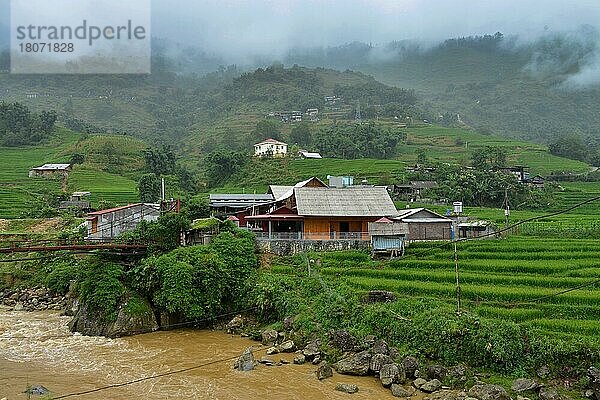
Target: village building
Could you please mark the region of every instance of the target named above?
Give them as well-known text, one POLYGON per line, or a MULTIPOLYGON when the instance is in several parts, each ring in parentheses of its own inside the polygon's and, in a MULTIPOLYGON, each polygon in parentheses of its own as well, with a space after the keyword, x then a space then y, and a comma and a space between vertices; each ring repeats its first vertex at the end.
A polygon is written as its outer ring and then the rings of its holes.
POLYGON ((275 199, 272 194, 209 194, 209 204, 212 216, 220 216, 233 215, 242 211, 266 205, 272 203, 275 199))
POLYGON ((395 185, 391 185, 390 188, 395 197, 401 199, 413 202, 423 200, 428 190, 436 189, 440 185, 435 181, 412 181, 406 184, 395 185))
POLYGON ((70 197, 68 201, 61 201, 59 204, 59 209, 63 210, 68 209, 75 209, 83 211, 89 211, 91 208, 91 204, 88 197, 92 194, 88 191, 80 191, 78 192, 73 192, 70 197))
POLYGON ((310 108, 306 110, 306 114, 309 118, 309 120, 315 122, 319 120, 318 113, 319 115, 319 111, 318 108, 310 108))
POLYGON ((108 241, 114 239, 120 234, 135 229, 141 221, 157 221, 160 215, 160 206, 155 204, 139 203, 89 213, 86 219, 87 227, 87 233, 86 240, 103 241, 108 241))
POLYGON ((486 221, 477 220, 475 221, 458 221, 456 225, 457 227, 458 238, 480 238, 487 237, 492 238, 496 231, 492 224, 486 221))
POLYGON ((257 233, 257 237, 264 239, 340 240, 370 240, 368 229, 368 222, 374 222, 383 217, 392 217, 399 214, 385 188, 381 187, 362 186, 343 188, 317 187, 305 186, 303 187, 294 187, 291 195, 280 202, 279 207, 268 213, 245 217, 249 224, 257 233))
POLYGON ((66 177, 71 172, 72 168, 72 164, 45 164, 41 166, 33 168, 29 171, 29 177, 44 177, 61 176, 66 177))
POLYGON ((287 153, 288 146, 286 143, 270 138, 254 145, 254 155, 257 157, 284 157, 287 153))
POLYGON ((424 208, 416 208, 399 211, 397 216, 391 219, 408 224, 408 238, 410 241, 425 240, 451 240, 453 237, 453 222, 451 219, 424 208))
POLYGON ((298 155, 301 159, 322 159, 322 157, 320 153, 316 152, 309 152, 305 150, 299 150, 298 155))
POLYGON ((334 176, 328 175, 327 177, 329 184, 330 187, 337 187, 339 188, 353 186, 354 184, 354 177, 352 176, 334 176))
POLYGON ((372 255, 388 255, 391 257, 400 256, 404 254, 405 245, 409 232, 408 224, 401 222, 394 221, 384 217, 376 221, 368 223, 368 231, 371 238, 372 255))

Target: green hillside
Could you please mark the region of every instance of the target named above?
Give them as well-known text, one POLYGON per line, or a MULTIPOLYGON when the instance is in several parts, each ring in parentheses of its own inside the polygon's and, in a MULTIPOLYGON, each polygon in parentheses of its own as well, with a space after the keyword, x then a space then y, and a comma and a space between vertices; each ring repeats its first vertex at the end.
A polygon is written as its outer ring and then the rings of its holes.
MULTIPOLYGON (((428 160, 446 162, 454 164, 470 165, 472 153, 489 146, 499 146, 505 148, 507 153, 507 165, 528 165, 533 175, 539 174, 545 176, 555 172, 564 172, 583 173, 591 170, 591 166, 583 162, 555 156, 549 153, 546 146, 522 141, 517 141, 489 135, 484 135, 462 129, 441 127, 433 125, 402 129, 406 134, 405 142, 398 144, 391 159, 363 159, 349 160, 330 158, 312 160, 278 159, 252 160, 243 170, 236 174, 222 187, 217 188, 213 191, 252 191, 263 192, 269 184, 292 184, 314 175, 326 181, 327 175, 354 175, 356 183, 366 178, 370 183, 381 184, 397 183, 405 177, 406 166, 415 164, 417 160, 417 153, 422 150, 428 160)), ((381 120, 379 124, 392 127, 396 122, 381 120)), ((331 122, 321 121, 317 125, 325 125, 331 122)))
POLYGON ((0 147, 0 218, 13 218, 22 216, 42 206, 46 199, 53 199, 62 193, 67 194, 72 191, 91 191, 94 204, 101 200, 122 204, 138 200, 135 177, 143 163, 141 149, 146 148, 143 143, 126 137, 116 136, 93 136, 89 137, 60 128, 55 136, 48 142, 33 146, 12 148, 0 147), (28 171, 33 167, 48 163, 69 162, 72 153, 81 153, 87 157, 83 165, 76 165, 67 182, 67 193, 63 193, 61 179, 35 178, 28 178, 28 171), (110 156, 104 155, 104 151, 110 151, 110 156))

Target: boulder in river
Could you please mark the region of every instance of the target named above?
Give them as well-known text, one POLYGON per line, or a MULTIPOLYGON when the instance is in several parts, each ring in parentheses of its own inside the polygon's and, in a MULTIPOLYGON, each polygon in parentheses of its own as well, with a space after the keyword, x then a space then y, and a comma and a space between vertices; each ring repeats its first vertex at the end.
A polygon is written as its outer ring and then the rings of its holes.
POLYGON ((101 319, 84 304, 80 305, 74 317, 69 323, 69 327, 72 332, 77 332, 91 336, 104 336, 112 338, 156 331, 159 327, 155 315, 148 302, 143 300, 146 307, 142 308, 134 313, 130 312, 126 303, 120 305, 118 310, 116 319, 111 322, 105 322, 101 319))
POLYGON ((269 344, 273 344, 277 341, 278 337, 279 336, 277 331, 273 329, 268 329, 263 331, 262 330, 261 336, 262 334, 262 344, 266 345, 269 344))
POLYGON ((341 374, 352 375, 357 375, 361 376, 368 375, 371 359, 371 355, 369 351, 363 351, 341 360, 336 363, 336 367, 337 371, 341 374))
POLYGON ((301 354, 298 354, 294 357, 293 362, 294 364, 301 365, 305 363, 306 362, 306 358, 305 358, 304 354, 300 353, 301 354))
POLYGON ((442 382, 437 379, 433 379, 421 385, 420 390, 427 393, 432 393, 438 390, 442 387, 442 382))
POLYGON ((320 352, 319 347, 320 344, 318 340, 315 340, 307 344, 303 350, 303 353, 307 361, 312 361, 316 356, 320 356, 320 352))
POLYGON ((402 397, 407 398, 412 396, 415 392, 416 391, 412 388, 406 388, 399 384, 392 384, 391 387, 391 391, 394 397, 402 397))
POLYGON ((353 384, 344 383, 340 383, 336 385, 335 390, 346 393, 351 394, 358 392, 359 389, 357 385, 353 384))
POLYGON ((333 371, 331 366, 329 363, 325 362, 316 370, 316 374, 318 379, 321 380, 332 377, 333 375, 333 371))
POLYGON ((271 346, 273 347, 269 347, 266 351, 267 356, 268 355, 272 355, 280 353, 277 347, 271 346))
POLYGON ((377 354, 389 355, 389 347, 387 343, 387 342, 382 339, 376 341, 375 342, 372 347, 372 353, 376 355, 377 354))
POLYGON ((539 400, 566 400, 566 398, 560 395, 556 389, 547 387, 542 387, 539 392, 539 400))
POLYGON ((296 350, 296 346, 294 342, 291 340, 287 340, 280 344, 278 347, 279 352, 286 353, 291 353, 295 351, 296 350))
POLYGON ((242 354, 235 363, 234 367, 241 371, 249 371, 255 368, 256 364, 252 350, 252 347, 248 347, 242 354))
POLYGON ((388 387, 394 384, 403 383, 406 379, 404 370, 402 364, 387 364, 383 365, 379 372, 379 377, 381 382, 384 387, 388 387))
POLYGON ((29 395, 35 395, 42 396, 46 395, 50 393, 48 389, 45 387, 41 385, 35 385, 37 386, 32 386, 27 388, 24 392, 25 393, 29 395))
POLYGON ((441 381, 445 379, 447 374, 447 370, 444 366, 438 365, 432 365, 427 368, 427 376, 430 380, 437 379, 441 381))

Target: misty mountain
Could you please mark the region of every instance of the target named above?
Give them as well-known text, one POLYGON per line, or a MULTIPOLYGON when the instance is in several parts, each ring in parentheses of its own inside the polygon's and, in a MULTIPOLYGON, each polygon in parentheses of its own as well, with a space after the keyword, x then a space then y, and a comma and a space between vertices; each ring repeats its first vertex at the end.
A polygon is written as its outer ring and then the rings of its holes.
POLYGON ((417 94, 432 112, 437 115, 439 123, 449 123, 448 116, 480 131, 518 138, 547 142, 558 136, 568 134, 581 134, 591 143, 600 143, 599 129, 600 117, 596 110, 600 98, 600 65, 598 32, 590 26, 584 26, 574 31, 546 34, 529 43, 515 36, 506 37, 499 33, 488 35, 449 39, 435 46, 429 46, 409 41, 401 41, 379 46, 356 42, 342 46, 289 51, 285 59, 286 63, 357 70, 373 76, 380 81, 389 85, 415 89, 417 94))

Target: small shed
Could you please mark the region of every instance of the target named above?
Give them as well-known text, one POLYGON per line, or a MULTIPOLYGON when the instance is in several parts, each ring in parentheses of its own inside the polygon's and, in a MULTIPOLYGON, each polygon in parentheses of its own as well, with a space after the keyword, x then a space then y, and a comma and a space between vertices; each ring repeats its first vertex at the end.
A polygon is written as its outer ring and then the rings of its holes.
POLYGON ((368 229, 371 240, 372 249, 374 254, 388 254, 393 257, 404 254, 405 241, 409 233, 409 229, 408 224, 401 222, 396 222, 384 217, 374 222, 368 222, 368 229))
POLYGON ((298 153, 299 157, 303 159, 322 159, 322 157, 320 153, 316 152, 309 152, 305 150, 300 150, 298 153))
POLYGON ((453 222, 451 219, 424 208, 416 208, 414 209, 408 209, 400 211, 398 216, 393 218, 394 221, 404 222, 408 224, 409 230, 408 239, 412 241, 417 240, 452 240, 453 222))
POLYGON ((71 172, 72 168, 71 164, 45 164, 39 167, 35 167, 30 170, 28 175, 31 179, 31 177, 45 177, 58 175, 67 176, 71 172))

